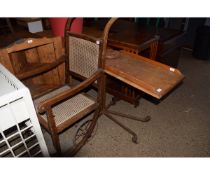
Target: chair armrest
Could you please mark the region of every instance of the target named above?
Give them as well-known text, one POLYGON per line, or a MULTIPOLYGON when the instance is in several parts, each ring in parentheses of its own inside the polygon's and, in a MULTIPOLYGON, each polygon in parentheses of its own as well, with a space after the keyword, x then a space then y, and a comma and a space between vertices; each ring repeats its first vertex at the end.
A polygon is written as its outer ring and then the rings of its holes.
POLYGON ((94 82, 98 79, 103 75, 103 71, 104 70, 100 69, 90 77, 82 82, 78 85, 74 87, 59 94, 58 94, 51 98, 41 102, 38 106, 38 108, 37 108, 39 113, 42 113, 48 111, 46 110, 52 108, 50 107, 60 102, 73 96, 83 90, 94 82))

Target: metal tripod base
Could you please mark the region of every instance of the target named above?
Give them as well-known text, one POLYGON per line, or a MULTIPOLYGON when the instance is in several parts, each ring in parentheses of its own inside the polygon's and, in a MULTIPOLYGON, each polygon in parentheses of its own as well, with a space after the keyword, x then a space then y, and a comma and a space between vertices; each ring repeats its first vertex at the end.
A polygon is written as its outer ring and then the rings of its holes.
POLYGON ((132 135, 132 142, 137 144, 138 142, 138 138, 136 133, 132 130, 120 122, 116 119, 115 120, 114 115, 117 116, 126 118, 142 122, 147 122, 151 120, 151 118, 152 117, 148 116, 141 118, 131 115, 117 112, 110 110, 108 110, 108 108, 116 103, 112 100, 111 102, 106 108, 103 112, 104 115, 106 116, 121 127, 126 131, 132 135))

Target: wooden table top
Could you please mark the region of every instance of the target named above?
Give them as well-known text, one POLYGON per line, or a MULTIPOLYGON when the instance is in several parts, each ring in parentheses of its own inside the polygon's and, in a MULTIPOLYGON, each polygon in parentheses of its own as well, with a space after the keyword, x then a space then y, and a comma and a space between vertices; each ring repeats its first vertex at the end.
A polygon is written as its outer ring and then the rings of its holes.
POLYGON ((171 67, 149 59, 135 54, 123 52, 124 51, 120 52, 119 56, 115 58, 108 58, 106 59, 105 68, 105 72, 110 75, 136 88, 158 99, 160 99, 169 92, 184 79, 184 77, 180 71, 176 69, 171 67))
MULTIPOLYGON (((160 36, 160 42, 163 42, 170 39, 174 37, 182 34, 183 32, 178 30, 162 28, 157 28, 153 26, 143 26, 136 23, 131 22, 118 19, 113 25, 110 30, 109 34, 108 41, 111 44, 124 44, 129 45, 129 47, 137 49, 141 44, 146 42, 150 40, 156 36, 160 36)), ((83 31, 84 34, 92 35, 93 36, 97 38, 98 38, 102 37, 102 33, 104 28, 107 21, 108 20, 98 20, 100 21, 95 21, 88 25, 84 26, 83 31)))

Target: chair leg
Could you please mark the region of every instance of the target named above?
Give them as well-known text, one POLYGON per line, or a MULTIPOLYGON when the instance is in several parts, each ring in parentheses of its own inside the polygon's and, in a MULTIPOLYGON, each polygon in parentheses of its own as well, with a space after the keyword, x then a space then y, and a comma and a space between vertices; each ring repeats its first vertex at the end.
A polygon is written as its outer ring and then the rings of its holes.
POLYGON ((61 154, 61 149, 59 137, 59 134, 55 133, 52 133, 51 137, 52 139, 53 144, 56 150, 56 155, 60 156, 61 154))
POLYGON ((47 110, 48 123, 49 129, 50 127, 50 132, 53 144, 56 150, 56 155, 60 156, 61 154, 61 148, 60 144, 59 135, 57 132, 57 128, 56 127, 53 113, 51 108, 47 110))

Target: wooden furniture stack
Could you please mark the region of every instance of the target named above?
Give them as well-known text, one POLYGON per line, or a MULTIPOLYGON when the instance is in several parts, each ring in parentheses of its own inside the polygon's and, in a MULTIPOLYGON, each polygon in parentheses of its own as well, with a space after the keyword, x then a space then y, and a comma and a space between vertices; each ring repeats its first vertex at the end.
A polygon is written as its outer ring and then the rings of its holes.
POLYGON ((7 68, 30 89, 33 98, 36 98, 63 85, 64 83, 64 73, 65 69, 64 64, 64 58, 60 56, 62 56, 62 42, 60 37, 55 37, 51 38, 33 38, 21 39, 10 45, 1 49, 0 50, 0 62, 7 68), (22 43, 20 48, 18 43, 22 43))

